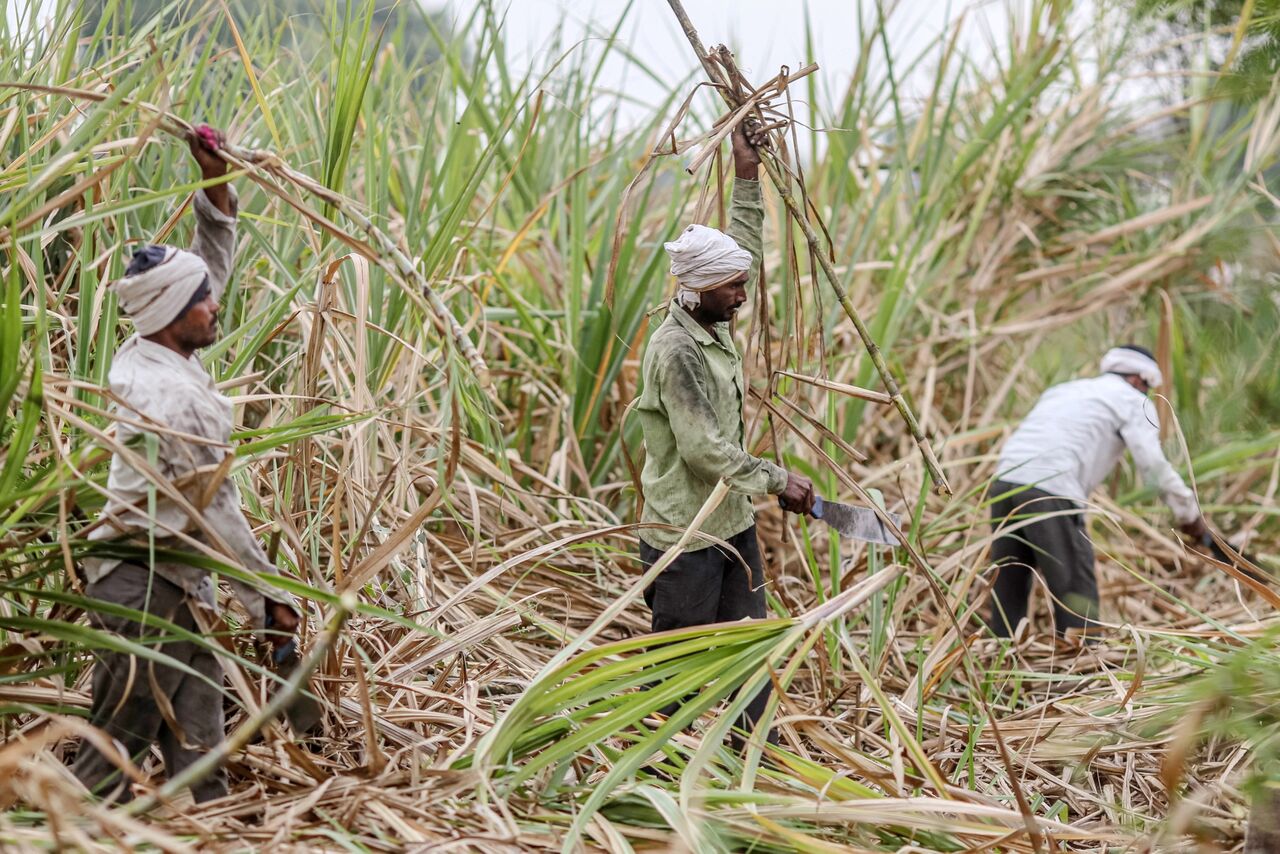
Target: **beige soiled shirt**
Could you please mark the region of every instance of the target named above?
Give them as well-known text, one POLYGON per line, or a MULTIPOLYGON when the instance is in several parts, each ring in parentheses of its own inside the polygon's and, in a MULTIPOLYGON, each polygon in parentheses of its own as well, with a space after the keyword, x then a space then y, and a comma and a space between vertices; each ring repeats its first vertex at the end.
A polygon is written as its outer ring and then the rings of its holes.
MULTIPOLYGON (((218 391, 212 378, 197 357, 185 358, 168 348, 134 335, 117 352, 108 377, 111 390, 126 405, 112 407, 123 420, 117 422, 117 438, 146 466, 150 466, 176 487, 187 501, 200 512, 204 523, 233 552, 230 556, 252 573, 278 574, 246 521, 235 482, 217 470, 233 451, 230 440, 233 427, 232 401, 218 391), (147 430, 147 422, 167 429, 160 431, 147 430)), ((91 540, 122 538, 144 544, 153 532, 157 547, 190 550, 189 546, 173 539, 178 531, 206 543, 210 540, 184 508, 155 487, 152 479, 123 454, 113 455, 108 480, 109 499, 103 511, 103 523, 89 534, 91 540), (154 510, 147 508, 154 494, 154 510)), ((218 300, 225 291, 234 253, 238 201, 232 192, 232 216, 224 215, 201 190, 195 197, 196 232, 191 249, 208 264, 211 294, 218 300)), ((155 569, 159 575, 181 587, 195 603, 216 615, 218 611, 213 579, 205 569, 180 563, 156 562, 155 569)), ((263 627, 267 599, 296 607, 290 594, 264 584, 256 585, 223 576, 258 628, 263 627)), ((90 583, 106 578, 122 561, 90 557, 84 567, 90 583)))
MULTIPOLYGON (((724 478, 731 491, 701 527, 701 531, 725 540, 755 524, 752 495, 779 494, 786 488, 787 472, 775 463, 751 455, 744 449, 744 387, 742 360, 725 323, 714 324, 714 336, 695 321, 687 311, 672 301, 665 321, 651 337, 643 359, 643 385, 636 412, 644 433, 646 456, 640 480, 645 501, 641 521, 675 528, 645 528, 639 536, 654 548, 667 549, 674 545, 707 499, 719 479, 724 478)), ((729 235, 752 255, 751 277, 758 270, 762 251, 763 207, 759 182, 739 179, 734 182, 729 235)), ((707 548, 707 541, 695 538, 686 550, 707 548)))

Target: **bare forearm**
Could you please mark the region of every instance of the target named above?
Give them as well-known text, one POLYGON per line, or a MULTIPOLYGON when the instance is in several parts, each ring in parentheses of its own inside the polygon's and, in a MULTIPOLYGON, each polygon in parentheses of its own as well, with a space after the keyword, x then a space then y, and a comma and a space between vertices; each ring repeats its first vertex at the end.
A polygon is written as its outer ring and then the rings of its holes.
MULTIPOLYGON (((200 169, 203 182, 215 181, 226 176, 230 167, 220 152, 227 142, 225 136, 221 131, 206 124, 201 124, 192 129, 188 137, 188 142, 193 158, 200 169)), ((229 194, 228 184, 224 182, 205 188, 205 194, 211 203, 225 216, 233 216, 233 202, 229 194)))
POLYGON ((759 182, 746 178, 739 178, 734 184, 729 226, 727 232, 741 248, 747 250, 752 257, 751 281, 755 282, 763 252, 762 234, 764 211, 759 182))

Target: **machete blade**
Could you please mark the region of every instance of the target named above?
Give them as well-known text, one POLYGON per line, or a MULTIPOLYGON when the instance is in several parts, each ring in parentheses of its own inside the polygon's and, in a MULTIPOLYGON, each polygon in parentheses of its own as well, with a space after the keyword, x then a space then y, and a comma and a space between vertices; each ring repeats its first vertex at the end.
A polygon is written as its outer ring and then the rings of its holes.
MULTIPOLYGON (((899 540, 889 527, 884 524, 874 510, 828 501, 819 496, 815 500, 813 515, 831 527, 842 536, 885 545, 896 546, 900 545, 899 540)), ((900 517, 896 514, 888 514, 895 526, 900 526, 900 517)))

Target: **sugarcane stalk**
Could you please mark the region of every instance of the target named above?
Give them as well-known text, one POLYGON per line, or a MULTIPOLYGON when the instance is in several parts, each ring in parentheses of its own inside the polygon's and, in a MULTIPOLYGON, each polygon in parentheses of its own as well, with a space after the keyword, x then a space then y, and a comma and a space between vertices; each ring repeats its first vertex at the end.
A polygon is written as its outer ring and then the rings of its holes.
MULTIPOLYGON (((307 176, 292 169, 272 152, 241 148, 227 144, 225 153, 233 159, 282 175, 332 206, 360 227, 374 242, 380 253, 369 260, 389 273, 407 280, 424 296, 437 322, 452 339, 455 345, 466 359, 482 388, 489 388, 491 383, 488 367, 464 328, 418 269, 393 240, 367 217, 356 209, 342 196, 307 176)), ((260 181, 269 190, 274 189, 260 181)))
MULTIPOLYGON (((769 152, 761 152, 761 161, 790 215, 799 226, 810 249, 842 308, 852 322, 882 381, 891 401, 902 417, 921 454, 924 465, 937 490, 944 494, 951 494, 951 490, 929 441, 888 366, 881 351, 840 282, 833 264, 824 250, 819 236, 809 222, 800 203, 791 191, 790 182, 769 152)), ((732 111, 742 106, 737 87, 722 75, 720 70, 711 59, 680 0, 667 0, 688 40, 709 78, 732 111)))
MULTIPOLYGON (((279 155, 270 151, 244 148, 228 143, 219 148, 220 155, 232 165, 245 171, 249 178, 296 209, 306 217, 344 237, 350 245, 393 278, 421 292, 435 321, 467 361, 481 388, 490 389, 491 379, 488 367, 464 328, 418 269, 393 240, 340 194, 333 191, 308 176, 289 167, 279 155), (360 227, 373 240, 374 246, 362 245, 352 241, 340 228, 323 217, 297 203, 260 173, 274 174, 300 186, 341 212, 360 227)), ((122 103, 139 107, 156 115, 158 129, 184 140, 193 132, 191 125, 175 114, 147 102, 124 99, 122 103)), ((99 102, 106 100, 107 94, 90 90, 6 81, 0 81, 0 86, 99 102)), ((0 229, 0 246, 12 238, 4 229, 0 229)))

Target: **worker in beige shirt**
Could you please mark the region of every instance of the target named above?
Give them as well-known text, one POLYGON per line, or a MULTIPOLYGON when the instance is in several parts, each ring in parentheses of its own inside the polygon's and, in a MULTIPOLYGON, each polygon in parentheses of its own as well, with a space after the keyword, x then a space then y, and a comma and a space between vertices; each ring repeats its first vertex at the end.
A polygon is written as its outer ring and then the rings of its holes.
MULTIPOLYGON (((232 267, 236 230, 237 198, 229 182, 203 188, 193 197, 197 231, 190 251, 150 244, 134 252, 124 277, 111 285, 125 314, 132 319, 136 332, 116 352, 108 378, 115 403, 117 450, 110 466, 107 504, 89 537, 98 543, 98 555, 85 561, 88 598, 157 617, 199 634, 193 607, 215 617, 219 611, 213 580, 207 569, 173 557, 172 552, 211 553, 242 572, 222 575, 248 615, 250 624, 281 646, 296 629, 298 618, 291 596, 254 578, 277 573, 244 518, 237 489, 224 464, 231 457, 232 402, 220 393, 195 353, 217 341, 219 302, 232 267), (122 544, 145 557, 120 559, 122 544)), ((187 767, 223 739, 222 669, 211 651, 188 641, 155 641, 164 631, 105 609, 89 614, 94 627, 158 649, 184 669, 114 651, 99 651, 92 681, 91 723, 103 730, 136 763, 158 742, 170 775, 187 767)), ((85 741, 76 757, 75 774, 92 792, 121 803, 133 797, 115 761, 85 741)), ((229 167, 216 151, 225 142, 220 132, 201 125, 189 143, 205 182, 225 177, 229 167)), ((228 791, 222 769, 191 785, 197 802, 219 797, 228 791)))

